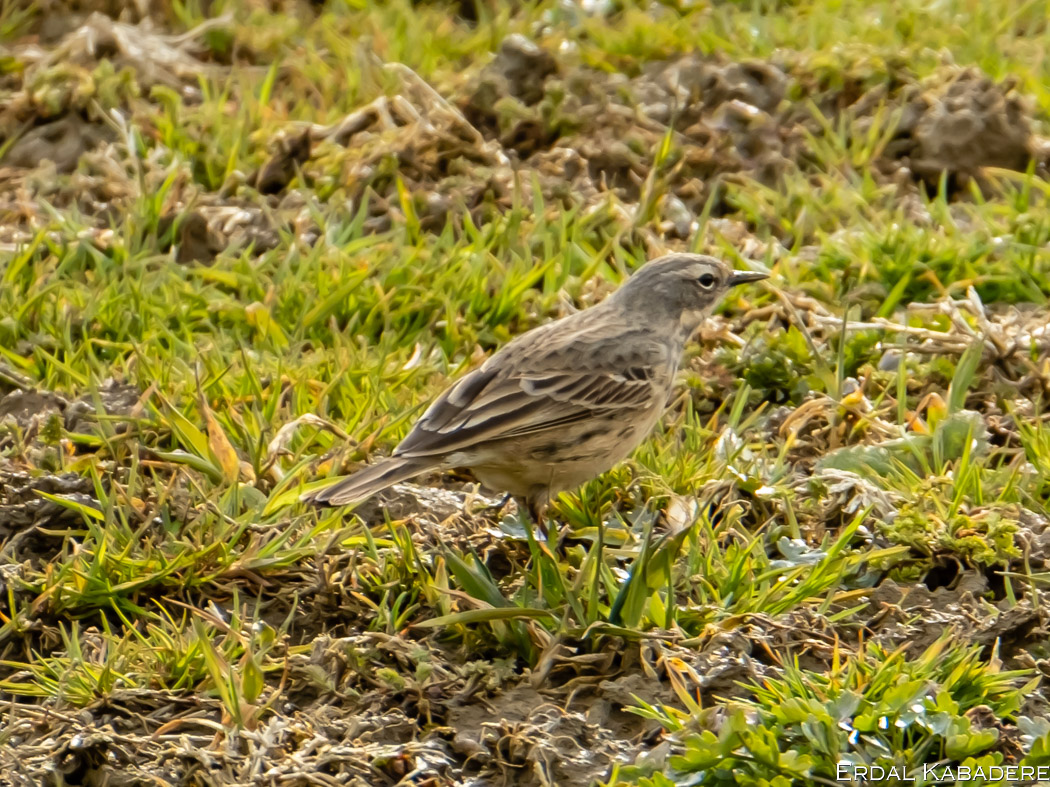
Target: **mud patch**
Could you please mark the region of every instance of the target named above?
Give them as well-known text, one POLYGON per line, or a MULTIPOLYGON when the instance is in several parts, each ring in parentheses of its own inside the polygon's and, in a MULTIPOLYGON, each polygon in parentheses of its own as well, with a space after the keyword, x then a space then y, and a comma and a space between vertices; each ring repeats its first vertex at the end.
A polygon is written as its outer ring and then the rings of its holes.
POLYGON ((57 417, 65 429, 71 432, 97 431, 100 419, 107 419, 110 423, 119 425, 119 419, 131 416, 141 396, 141 392, 137 387, 109 378, 94 391, 71 400, 54 392, 29 389, 16 390, 0 397, 0 427, 6 422, 24 430, 38 431, 49 418, 57 417))
MULTIPOLYGON (((479 223, 513 206, 516 194, 532 192, 553 208, 615 206, 645 244, 671 244, 690 235, 696 215, 729 212, 721 182, 738 176, 774 187, 785 174, 811 172, 817 157, 814 147, 843 117, 860 139, 872 124, 894 117, 892 134, 874 170, 885 184, 934 183, 946 172, 954 190, 992 166, 1023 171, 1032 160, 1041 168, 1047 145, 1034 134, 1030 108, 1010 83, 997 83, 975 69, 948 68, 922 82, 902 69, 888 84, 860 92, 844 86, 835 97, 825 90, 813 95, 830 114, 819 122, 798 100, 819 89, 804 59, 742 62, 692 54, 646 65, 632 78, 589 68, 563 53, 555 54, 519 34, 504 40, 494 58, 455 95, 443 96, 402 64, 384 64, 385 77, 400 82, 398 94, 380 97, 330 126, 294 124, 258 146, 259 167, 247 174, 234 172, 219 191, 204 187, 190 172, 173 182, 157 234, 164 237, 175 222, 177 260, 209 263, 218 253, 252 247, 256 255, 275 246, 279 232, 290 232, 310 246, 318 237, 300 188, 324 192, 352 207, 369 203, 368 230, 382 232, 395 222, 418 221, 423 230, 437 232, 463 208, 479 223)), ((94 14, 47 52, 26 47, 13 55, 24 64, 20 85, 0 109, 0 141, 11 140, 0 176, 11 187, 61 206, 77 203, 82 215, 99 219, 95 244, 106 249, 108 219, 145 194, 133 175, 137 167, 126 147, 130 124, 157 122, 156 109, 142 98, 156 85, 193 97, 200 77, 225 68, 198 58, 197 44, 221 19, 178 38, 94 14), (52 174, 72 176, 69 185, 54 184, 52 174), (36 85, 48 85, 46 102, 36 85)), ((27 241, 44 225, 44 215, 18 209, 12 200, 1 242, 27 241)))

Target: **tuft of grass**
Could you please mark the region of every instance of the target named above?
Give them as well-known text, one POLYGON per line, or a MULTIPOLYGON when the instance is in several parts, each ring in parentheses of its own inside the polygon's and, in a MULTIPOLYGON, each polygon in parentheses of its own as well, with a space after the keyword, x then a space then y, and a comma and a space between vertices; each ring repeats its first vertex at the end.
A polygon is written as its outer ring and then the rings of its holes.
POLYGON ((729 702, 727 709, 702 708, 690 700, 691 714, 672 708, 640 704, 634 712, 661 722, 680 741, 679 753, 670 757, 668 772, 645 775, 646 765, 620 771, 620 783, 662 787, 680 783, 777 785, 838 783, 841 766, 880 767, 879 773, 923 774, 922 765, 937 763, 936 776, 919 777, 921 783, 935 783, 946 768, 1001 765, 1000 731, 976 720, 986 708, 997 719, 1015 719, 1027 693, 1039 682, 1026 670, 1004 670, 983 658, 979 647, 960 646, 944 636, 919 653, 909 657, 902 648, 889 653, 873 642, 855 656, 836 659, 828 673, 817 673, 789 664, 781 676, 748 687, 749 698, 729 702), (716 732, 709 728, 714 713, 726 713, 716 732))

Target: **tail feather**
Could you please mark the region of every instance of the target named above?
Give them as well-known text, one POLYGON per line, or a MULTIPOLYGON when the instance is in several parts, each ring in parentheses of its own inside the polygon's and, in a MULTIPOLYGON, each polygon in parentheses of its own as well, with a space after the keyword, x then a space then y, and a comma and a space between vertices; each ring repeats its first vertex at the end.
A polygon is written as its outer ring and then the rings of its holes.
POLYGON ((308 492, 301 497, 302 501, 332 506, 340 506, 361 502, 376 493, 392 485, 408 479, 431 467, 433 463, 414 459, 391 457, 364 468, 340 482, 316 491, 308 492))

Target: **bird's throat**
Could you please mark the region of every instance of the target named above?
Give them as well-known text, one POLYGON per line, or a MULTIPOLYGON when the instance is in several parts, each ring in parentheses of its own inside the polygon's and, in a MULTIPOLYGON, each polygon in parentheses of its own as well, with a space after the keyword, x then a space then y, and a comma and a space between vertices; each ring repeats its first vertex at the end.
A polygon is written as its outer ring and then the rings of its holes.
POLYGON ((684 347, 685 343, 691 338, 702 324, 707 316, 705 310, 684 310, 679 317, 677 328, 675 332, 677 340, 680 346, 684 347))

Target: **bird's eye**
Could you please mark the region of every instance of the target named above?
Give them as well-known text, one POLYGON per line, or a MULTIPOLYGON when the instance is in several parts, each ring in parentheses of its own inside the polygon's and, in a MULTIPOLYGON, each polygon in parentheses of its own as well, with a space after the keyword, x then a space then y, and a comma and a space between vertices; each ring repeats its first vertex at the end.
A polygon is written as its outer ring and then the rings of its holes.
POLYGON ((698 282, 703 288, 708 289, 712 288, 715 285, 716 279, 714 275, 710 273, 704 273, 699 277, 698 282))

